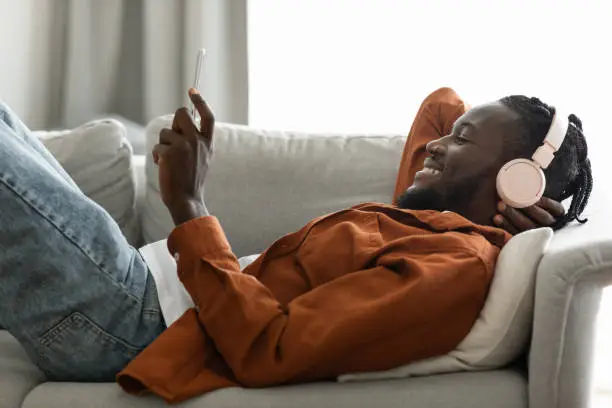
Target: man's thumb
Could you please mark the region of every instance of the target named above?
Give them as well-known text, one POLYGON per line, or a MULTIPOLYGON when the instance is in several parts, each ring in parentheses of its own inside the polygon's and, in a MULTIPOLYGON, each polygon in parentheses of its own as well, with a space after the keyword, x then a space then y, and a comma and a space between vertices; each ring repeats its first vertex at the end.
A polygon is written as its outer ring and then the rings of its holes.
POLYGON ((204 131, 206 126, 214 124, 214 116, 208 105, 198 90, 194 88, 189 88, 189 96, 195 108, 198 112, 200 116, 201 120, 201 130, 204 131))

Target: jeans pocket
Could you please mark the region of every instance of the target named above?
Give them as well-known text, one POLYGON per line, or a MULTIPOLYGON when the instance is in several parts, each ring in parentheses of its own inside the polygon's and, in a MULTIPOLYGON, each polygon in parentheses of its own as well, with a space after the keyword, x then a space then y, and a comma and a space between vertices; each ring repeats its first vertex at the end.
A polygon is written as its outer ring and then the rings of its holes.
POLYGON ((38 363, 39 367, 46 373, 49 380, 66 381, 114 381, 115 375, 142 351, 143 347, 136 347, 109 333, 82 313, 74 312, 46 332, 39 338, 38 363))

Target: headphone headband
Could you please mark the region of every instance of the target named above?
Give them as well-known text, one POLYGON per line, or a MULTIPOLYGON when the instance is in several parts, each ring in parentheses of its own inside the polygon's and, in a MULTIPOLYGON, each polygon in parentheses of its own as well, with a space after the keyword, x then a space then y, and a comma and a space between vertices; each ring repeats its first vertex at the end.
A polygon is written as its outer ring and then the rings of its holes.
POLYGON ((562 144, 567 133, 569 125, 568 117, 558 110, 556 110, 552 120, 551 125, 545 138, 543 143, 547 143, 553 148, 555 152, 558 151, 562 144))
POLYGON ((568 117, 558 110, 556 110, 551 123, 550 127, 542 145, 536 150, 531 159, 538 164, 543 169, 547 168, 554 158, 554 154, 558 151, 562 144, 568 131, 569 123, 568 117))
POLYGON ((546 179, 543 169, 547 168, 554 158, 554 154, 559 150, 566 136, 569 124, 568 117, 556 110, 547 134, 542 144, 534 153, 531 160, 521 158, 512 160, 504 165, 500 170, 497 177, 496 184, 498 193, 505 203, 516 208, 523 208, 535 204, 542 196, 546 187, 546 179))

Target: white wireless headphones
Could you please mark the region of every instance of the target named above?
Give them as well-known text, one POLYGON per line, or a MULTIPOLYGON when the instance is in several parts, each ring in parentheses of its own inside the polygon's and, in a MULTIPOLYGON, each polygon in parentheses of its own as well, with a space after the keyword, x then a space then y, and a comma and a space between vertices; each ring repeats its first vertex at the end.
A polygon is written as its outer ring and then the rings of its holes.
POLYGON ((515 159, 505 164, 498 173, 496 183, 497 191, 502 200, 508 205, 515 208, 523 208, 535 204, 543 195, 546 185, 546 179, 542 169, 547 168, 554 158, 555 154, 562 144, 568 130, 569 122, 566 116, 556 110, 550 127, 542 145, 536 150, 531 159, 515 159))

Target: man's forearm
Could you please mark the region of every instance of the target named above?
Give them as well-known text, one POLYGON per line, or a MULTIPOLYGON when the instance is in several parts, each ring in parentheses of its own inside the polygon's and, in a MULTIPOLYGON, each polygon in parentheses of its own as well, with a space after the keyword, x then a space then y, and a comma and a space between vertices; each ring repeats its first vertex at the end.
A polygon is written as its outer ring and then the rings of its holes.
POLYGON ((198 200, 183 200, 168 206, 168 209, 176 226, 180 225, 190 220, 210 215, 204 203, 198 200))

